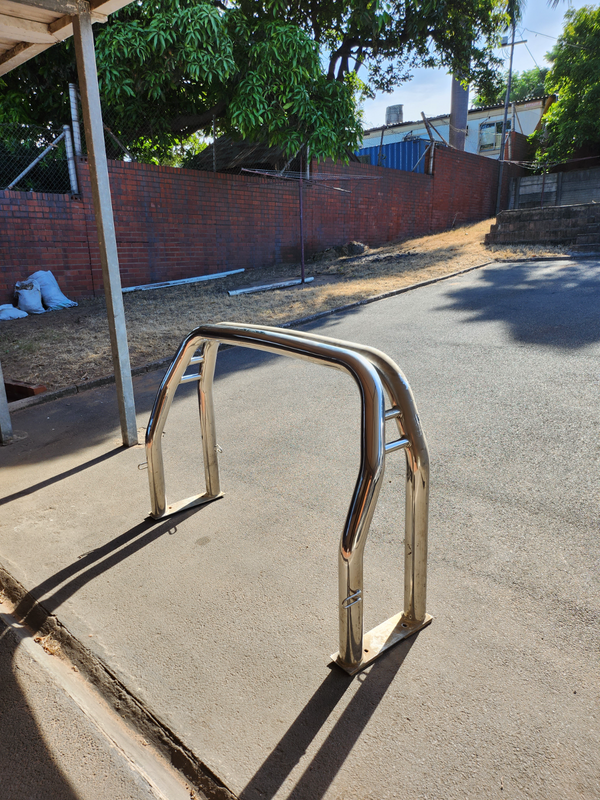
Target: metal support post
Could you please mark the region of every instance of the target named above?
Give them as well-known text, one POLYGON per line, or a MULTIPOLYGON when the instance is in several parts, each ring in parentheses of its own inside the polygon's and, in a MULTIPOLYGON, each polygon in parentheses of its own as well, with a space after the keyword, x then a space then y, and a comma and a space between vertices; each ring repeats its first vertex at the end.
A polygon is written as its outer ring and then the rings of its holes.
POLYGON ((73 30, 85 131, 89 162, 91 184, 98 235, 106 301, 113 362, 115 373, 122 437, 124 446, 131 446, 138 443, 134 398, 129 355, 113 213, 111 198, 95 57, 90 4, 84 0, 78 0, 78 14, 73 17, 73 30))
POLYGON ((299 186, 299 214, 300 232, 301 266, 301 283, 304 284, 305 282, 304 244, 303 210, 303 183, 302 160, 302 155, 300 155, 299 186))
POLYGON ((79 193, 77 176, 71 132, 69 125, 64 125, 63 129, 65 136, 65 145, 70 183, 71 187, 71 193, 74 195, 78 195, 79 193))
POLYGON ((3 377, 2 369, 0 363, 0 445, 7 445, 12 443, 13 437, 13 432, 9 409, 3 377))
POLYGON ((79 120, 78 105, 78 96, 76 84, 70 83, 69 85, 70 107, 74 148, 76 157, 81 157, 83 153, 79 120))

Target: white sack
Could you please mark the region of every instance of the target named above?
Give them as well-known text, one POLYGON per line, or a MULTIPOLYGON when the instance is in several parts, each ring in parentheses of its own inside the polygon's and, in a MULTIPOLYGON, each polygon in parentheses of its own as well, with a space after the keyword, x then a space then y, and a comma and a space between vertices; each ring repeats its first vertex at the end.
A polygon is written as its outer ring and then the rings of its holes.
POLYGON ((37 282, 32 280, 23 281, 17 282, 15 286, 15 296, 17 299, 17 305, 19 309, 30 314, 39 314, 44 313, 45 309, 43 308, 40 288, 37 282))
POLYGON ((79 305, 65 296, 60 289, 57 281, 51 271, 38 271, 29 276, 28 280, 34 281, 40 286, 42 301, 47 310, 56 310, 79 305))
POLYGON ((0 306, 0 320, 9 320, 27 317, 28 315, 26 312, 18 309, 11 304, 4 304, 0 306))

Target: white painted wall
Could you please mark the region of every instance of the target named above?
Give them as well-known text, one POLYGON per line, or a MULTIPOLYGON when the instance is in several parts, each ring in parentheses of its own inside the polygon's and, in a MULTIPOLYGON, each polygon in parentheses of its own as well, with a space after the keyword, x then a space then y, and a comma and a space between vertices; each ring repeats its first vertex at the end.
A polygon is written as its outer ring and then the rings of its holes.
MULTIPOLYGON (((504 111, 500 109, 476 110, 470 111, 468 115, 467 134, 464 151, 498 157, 499 148, 480 151, 479 144, 480 124, 485 123, 502 123, 504 111)), ((516 104, 516 111, 515 130, 527 136, 533 133, 540 119, 543 108, 543 100, 537 100, 516 104)), ((417 136, 423 138, 429 138, 423 122, 412 121, 388 128, 384 130, 383 144, 389 144, 403 140, 408 136, 417 136)), ((379 146, 381 141, 381 128, 365 132, 362 147, 379 146)), ((449 115, 438 119, 431 118, 432 123, 444 139, 448 142, 449 138, 449 115)), ((512 108, 509 108, 509 122, 512 122, 512 108)))

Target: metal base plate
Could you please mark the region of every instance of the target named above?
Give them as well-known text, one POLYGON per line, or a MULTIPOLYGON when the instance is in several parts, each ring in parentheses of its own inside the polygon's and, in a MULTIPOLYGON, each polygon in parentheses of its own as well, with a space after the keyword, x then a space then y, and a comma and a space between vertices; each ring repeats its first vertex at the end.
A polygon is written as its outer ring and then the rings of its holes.
POLYGON ((167 506, 163 514, 159 515, 150 514, 149 516, 154 519, 163 519, 179 512, 187 510, 191 508, 205 504, 221 498, 225 495, 221 492, 216 495, 209 495, 205 493, 201 495, 195 495, 167 506))
POLYGON ((417 623, 404 619, 402 612, 390 618, 364 635, 363 646, 363 658, 357 666, 349 667, 339 661, 339 652, 332 655, 332 660, 340 667, 350 675, 354 675, 366 668, 384 652, 397 643, 411 636, 432 622, 432 615, 426 614, 423 620, 417 623))

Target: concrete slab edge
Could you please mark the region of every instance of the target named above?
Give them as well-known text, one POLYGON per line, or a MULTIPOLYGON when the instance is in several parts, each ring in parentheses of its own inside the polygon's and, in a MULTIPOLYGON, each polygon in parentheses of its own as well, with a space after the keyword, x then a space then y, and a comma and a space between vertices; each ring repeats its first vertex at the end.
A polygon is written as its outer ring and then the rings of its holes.
POLYGON ((10 613, 18 622, 26 627, 35 640, 47 652, 51 652, 77 669, 120 719, 146 741, 179 772, 184 779, 192 785, 202 800, 236 800, 235 796, 215 774, 180 740, 178 736, 143 703, 135 697, 103 661, 93 654, 52 614, 45 609, 5 568, 0 565, 0 590, 2 598, 10 613))
MULTIPOLYGON (((65 387, 55 391, 49 392, 15 401, 9 404, 9 410, 11 413, 37 405, 49 402, 86 391, 115 383, 115 376, 113 374, 79 384, 65 387)), ((154 362, 131 369, 132 376, 140 375, 147 372, 151 372, 162 368, 166 368, 172 361, 172 357, 167 357, 154 362)))
MULTIPOLYGON (((356 308, 440 282, 484 267, 494 263, 512 263, 513 261, 536 262, 560 260, 589 260, 594 256, 572 255, 558 255, 511 259, 495 259, 461 270, 367 298, 283 323, 279 327, 288 328, 309 323, 330 316, 352 310, 356 308)), ((9 404, 9 409, 11 413, 96 388, 115 383, 115 375, 109 375, 77 385, 70 386, 54 391, 19 400, 9 404)), ((172 360, 171 356, 132 369, 132 376, 154 371, 168 366, 172 360)), ((230 345, 222 345, 220 349, 229 349, 230 345)))
MULTIPOLYGON (((24 653, 29 662, 35 664, 37 677, 45 681, 46 689, 55 689, 62 695, 70 698, 77 710, 71 707, 58 722, 58 728, 74 725, 80 730, 83 726, 96 739, 96 743, 116 753, 117 761, 135 784, 140 783, 148 789, 155 800, 198 800, 198 796, 189 783, 152 747, 135 731, 123 722, 106 704, 98 692, 90 689, 88 682, 69 661, 56 657, 50 649, 46 650, 36 638, 9 613, 0 592, 0 621, 4 632, 9 631, 21 657, 24 653)), ((79 754, 84 758, 89 780, 95 781, 95 774, 88 772, 91 766, 86 756, 90 754, 93 763, 95 752, 79 754)), ((19 681, 19 688, 26 699, 28 682, 25 678, 25 686, 19 681)))

